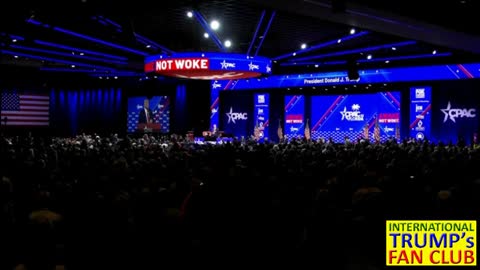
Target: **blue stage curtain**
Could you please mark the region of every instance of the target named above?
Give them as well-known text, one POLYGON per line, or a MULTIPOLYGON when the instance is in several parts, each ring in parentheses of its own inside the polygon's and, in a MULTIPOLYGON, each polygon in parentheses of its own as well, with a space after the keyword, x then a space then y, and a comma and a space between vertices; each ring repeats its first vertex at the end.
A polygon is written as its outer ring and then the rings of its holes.
POLYGON ((104 134, 108 134, 114 132, 124 132, 125 128, 125 113, 122 106, 123 100, 122 89, 110 88, 105 89, 84 89, 76 90, 52 89, 50 93, 52 127, 57 134, 68 135, 75 135, 94 132, 104 134))
POLYGON ((175 123, 174 128, 174 132, 179 132, 177 133, 183 134, 187 131, 188 127, 187 126, 188 119, 187 96, 186 85, 180 84, 176 86, 176 91, 174 104, 174 112, 172 120, 172 123, 175 123))

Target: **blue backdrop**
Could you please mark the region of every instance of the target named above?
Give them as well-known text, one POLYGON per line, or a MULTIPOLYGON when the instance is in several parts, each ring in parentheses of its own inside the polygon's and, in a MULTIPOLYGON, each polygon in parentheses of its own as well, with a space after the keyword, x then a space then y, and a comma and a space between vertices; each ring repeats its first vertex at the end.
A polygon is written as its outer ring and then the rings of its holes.
POLYGON ((84 132, 109 133, 118 129, 116 128, 124 122, 124 118, 118 116, 122 115, 123 108, 122 103, 122 89, 110 88, 105 89, 62 90, 50 90, 50 97, 52 124, 53 129, 56 129, 58 134, 67 135, 76 135, 84 132))
POLYGON ((284 101, 285 106, 284 123, 284 134, 285 138, 290 139, 298 137, 304 137, 304 132, 305 124, 304 126, 305 110, 305 97, 302 95, 289 95, 285 97, 284 101))
POLYGON ((364 137, 365 128, 368 128, 369 138, 373 141, 376 121, 378 121, 380 136, 380 140, 385 140, 390 137, 394 137, 400 134, 400 119, 401 97, 400 92, 381 92, 383 93, 344 95, 320 96, 312 96, 311 105, 311 114, 312 120, 310 126, 312 139, 317 139, 322 138, 327 139, 331 138, 336 142, 342 143, 347 136, 351 140, 355 140, 364 137))
POLYGON ((470 143, 474 134, 478 132, 479 126, 479 119, 478 115, 479 103, 479 99, 474 97, 473 93, 469 89, 465 89, 458 87, 460 88, 444 89, 439 89, 434 92, 432 108, 432 133, 433 139, 440 140, 446 142, 451 141, 455 143, 457 142, 459 137, 463 137, 467 143, 470 143))
POLYGON ((245 136, 245 137, 253 135, 253 118, 251 113, 253 109, 252 94, 247 92, 231 92, 221 91, 220 114, 220 129, 227 134, 233 135, 239 137, 245 136))

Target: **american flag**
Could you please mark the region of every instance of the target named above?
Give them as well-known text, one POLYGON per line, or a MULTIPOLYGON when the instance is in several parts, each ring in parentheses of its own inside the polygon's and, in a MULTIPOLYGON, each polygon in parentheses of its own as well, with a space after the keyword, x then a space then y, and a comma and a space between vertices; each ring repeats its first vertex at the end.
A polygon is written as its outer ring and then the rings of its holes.
POLYGON ((378 119, 378 115, 375 121, 374 132, 374 138, 375 142, 380 142, 381 138, 380 129, 378 119))
POLYGON ((309 124, 309 119, 307 119, 306 125, 304 131, 304 135, 306 140, 310 140, 311 138, 311 134, 309 124))
POLYGON ((14 126, 49 126, 49 111, 50 103, 49 96, 36 94, 22 94, 11 92, 7 92, 1 94, 1 125, 14 126))

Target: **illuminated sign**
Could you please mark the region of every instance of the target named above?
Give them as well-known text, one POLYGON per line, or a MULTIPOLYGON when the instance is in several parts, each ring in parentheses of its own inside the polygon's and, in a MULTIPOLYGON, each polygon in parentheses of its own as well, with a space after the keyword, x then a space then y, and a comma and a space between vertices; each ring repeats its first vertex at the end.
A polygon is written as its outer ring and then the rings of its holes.
POLYGON ((264 57, 250 57, 242 54, 224 53, 202 53, 182 53, 174 54, 169 56, 165 55, 160 55, 150 56, 145 59, 145 64, 144 68, 146 73, 155 73, 166 76, 189 79, 212 80, 220 80, 243 79, 257 77, 271 73, 271 60, 264 57))

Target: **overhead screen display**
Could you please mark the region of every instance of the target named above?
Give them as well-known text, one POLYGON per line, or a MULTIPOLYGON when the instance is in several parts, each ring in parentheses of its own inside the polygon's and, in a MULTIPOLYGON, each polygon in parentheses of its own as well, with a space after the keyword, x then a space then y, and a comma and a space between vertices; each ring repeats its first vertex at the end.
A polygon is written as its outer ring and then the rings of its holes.
POLYGON ((400 114, 401 103, 400 92, 379 92, 381 93, 346 95, 312 96, 311 105, 311 135, 312 139, 332 139, 338 143, 344 142, 347 137, 350 141, 366 138, 373 141, 384 141, 392 137, 400 139, 400 114))
POLYGON ((141 96, 133 97, 128 98, 127 117, 127 132, 131 133, 138 132, 144 132, 167 133, 170 131, 170 98, 167 96, 155 96, 151 97, 141 96))

